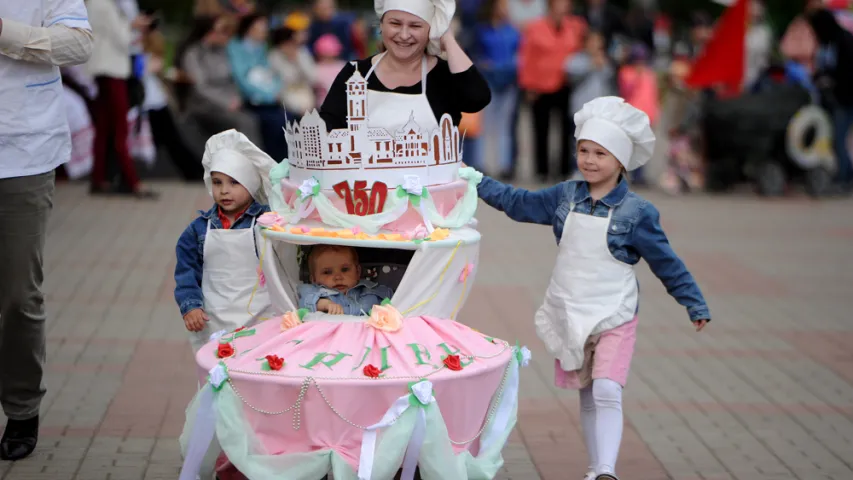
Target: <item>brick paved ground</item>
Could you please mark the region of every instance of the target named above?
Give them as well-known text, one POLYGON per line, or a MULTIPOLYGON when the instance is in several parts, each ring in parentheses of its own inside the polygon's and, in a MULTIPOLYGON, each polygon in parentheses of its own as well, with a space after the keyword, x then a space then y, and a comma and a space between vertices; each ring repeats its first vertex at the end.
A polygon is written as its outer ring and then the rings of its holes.
MULTIPOLYGON (((625 396, 627 417, 620 469, 631 480, 853 479, 853 326, 848 299, 853 291, 853 261, 848 249, 853 242, 853 201, 812 202, 805 199, 764 201, 750 197, 697 197, 672 199, 650 194, 662 212, 666 230, 704 289, 716 318, 704 334, 694 334, 682 309, 672 301, 644 266, 639 269, 642 285, 641 328, 634 368, 625 396)), ((14 464, 0 462, 0 478, 7 480, 64 479, 176 479, 180 461, 176 438, 183 423, 183 410, 195 386, 191 358, 171 292, 174 242, 197 208, 209 204, 203 189, 162 183, 163 199, 154 203, 89 198, 81 185, 59 187, 47 248, 47 290, 49 302, 49 360, 41 442, 33 458, 14 464)), ((575 395, 552 387, 552 363, 535 337, 530 319, 544 292, 557 250, 548 227, 515 225, 484 206, 479 216, 484 239, 476 287, 461 318, 486 333, 527 344, 534 352, 533 368, 524 370, 520 422, 506 450, 506 465, 500 479, 580 479, 585 469, 575 395)))

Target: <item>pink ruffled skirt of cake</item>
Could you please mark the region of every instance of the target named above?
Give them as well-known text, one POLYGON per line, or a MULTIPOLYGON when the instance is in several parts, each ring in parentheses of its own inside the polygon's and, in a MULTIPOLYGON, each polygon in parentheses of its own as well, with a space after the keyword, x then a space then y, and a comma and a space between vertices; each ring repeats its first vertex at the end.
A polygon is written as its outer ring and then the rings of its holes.
POLYGON ((569 371, 563 370, 559 361, 555 358, 555 386, 566 389, 581 389, 591 385, 594 379, 610 379, 624 387, 626 384, 635 347, 638 319, 635 315, 633 320, 623 325, 590 337, 587 341, 584 348, 584 361, 581 370, 569 371))

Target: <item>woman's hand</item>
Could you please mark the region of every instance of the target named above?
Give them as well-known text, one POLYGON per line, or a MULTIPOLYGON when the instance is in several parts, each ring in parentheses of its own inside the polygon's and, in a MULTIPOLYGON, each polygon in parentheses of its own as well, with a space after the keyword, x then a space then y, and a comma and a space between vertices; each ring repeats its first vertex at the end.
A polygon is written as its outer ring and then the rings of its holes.
POLYGON ((440 39, 440 44, 442 49, 447 55, 447 59, 451 73, 461 73, 469 69, 474 64, 471 60, 459 45, 451 29, 449 29, 440 39))
POLYGON ((454 45, 458 47, 458 43, 453 32, 451 27, 445 34, 441 36, 440 40, 440 44, 443 51, 448 52, 454 45))

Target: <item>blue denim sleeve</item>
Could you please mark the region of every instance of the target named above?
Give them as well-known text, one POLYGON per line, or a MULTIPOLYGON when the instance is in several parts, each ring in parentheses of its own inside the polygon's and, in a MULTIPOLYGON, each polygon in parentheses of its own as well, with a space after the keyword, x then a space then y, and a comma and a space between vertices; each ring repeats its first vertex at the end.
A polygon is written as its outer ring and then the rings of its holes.
POLYGON ((485 175, 478 187, 478 195, 485 203, 494 208, 505 213, 510 218, 518 222, 533 223, 544 225, 551 225, 557 209, 561 203, 565 187, 562 183, 545 189, 534 192, 504 184, 485 175))
POLYGON ((706 320, 711 320, 708 306, 695 280, 682 261, 674 251, 660 225, 660 215, 657 209, 647 201, 641 212, 639 221, 633 234, 633 246, 647 263, 652 271, 662 282, 671 296, 675 298, 678 303, 686 308, 691 321, 706 320))
POLYGON ((185 230, 179 238, 176 248, 176 255, 175 280, 176 284, 174 295, 182 316, 195 309, 203 307, 203 296, 201 287, 203 267, 203 259, 200 252, 200 245, 198 234, 192 225, 196 222, 192 222, 185 230))
POLYGON ((320 299, 328 296, 321 288, 311 284, 302 284, 298 286, 298 294, 299 298, 298 303, 298 308, 305 308, 312 312, 317 312, 317 303, 320 299))

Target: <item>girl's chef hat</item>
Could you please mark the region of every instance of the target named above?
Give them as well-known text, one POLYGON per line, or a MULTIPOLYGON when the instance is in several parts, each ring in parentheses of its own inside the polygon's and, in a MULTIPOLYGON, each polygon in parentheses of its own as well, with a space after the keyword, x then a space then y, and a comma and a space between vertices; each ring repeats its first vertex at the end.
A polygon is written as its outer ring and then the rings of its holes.
POLYGON ((621 97, 599 97, 587 103, 574 116, 576 127, 575 136, 577 140, 589 140, 599 144, 610 152, 629 171, 641 167, 652 157, 656 138, 652 130, 647 114, 625 102, 621 97))
POLYGON ((268 194, 273 190, 269 175, 270 170, 276 166, 276 162, 268 155, 251 142, 245 135, 235 130, 231 129, 212 136, 206 143, 202 164, 205 170, 204 180, 208 190, 212 196, 212 185, 211 172, 219 172, 230 176, 244 186, 258 203, 268 204, 268 194))
POLYGON ((429 23, 430 29, 429 35, 430 39, 426 52, 432 55, 437 55, 441 54, 440 38, 449 30, 456 7, 456 0, 374 0, 375 11, 380 18, 387 12, 393 10, 402 11, 416 16, 429 23))

